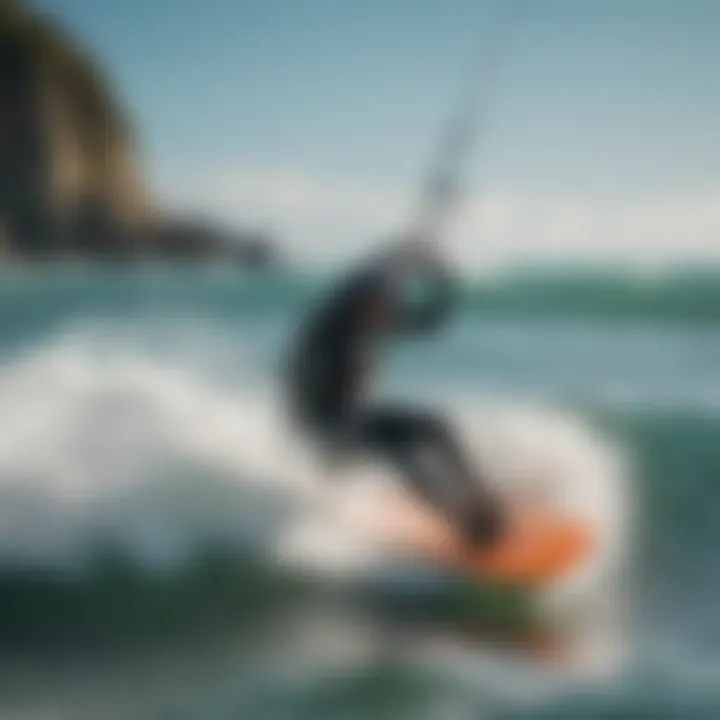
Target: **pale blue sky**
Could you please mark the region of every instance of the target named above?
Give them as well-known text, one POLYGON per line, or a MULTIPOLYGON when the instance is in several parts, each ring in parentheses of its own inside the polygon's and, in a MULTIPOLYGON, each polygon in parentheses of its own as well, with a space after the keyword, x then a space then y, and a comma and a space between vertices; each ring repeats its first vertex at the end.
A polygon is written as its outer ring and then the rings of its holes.
MULTIPOLYGON (((167 202, 216 212, 227 219, 267 224, 278 229, 295 247, 319 254, 362 245, 368 234, 390 230, 404 215, 442 123, 463 89, 464 73, 481 43, 500 27, 506 3, 474 0, 141 0, 37 0, 98 54, 116 80, 137 124, 146 167, 156 190, 167 202)), ((487 130, 471 167, 477 195, 457 231, 462 253, 476 248, 479 261, 524 255, 598 255, 659 258, 720 253, 720 5, 713 0, 526 0, 527 7, 502 63, 500 79, 491 90, 486 115, 487 130)))

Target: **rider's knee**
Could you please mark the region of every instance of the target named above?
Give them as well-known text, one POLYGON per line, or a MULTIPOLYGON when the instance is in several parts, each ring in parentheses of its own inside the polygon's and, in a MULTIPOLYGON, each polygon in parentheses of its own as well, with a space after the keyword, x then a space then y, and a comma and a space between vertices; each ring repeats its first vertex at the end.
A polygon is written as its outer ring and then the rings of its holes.
POLYGON ((450 433, 447 425, 443 418, 433 415, 422 415, 418 414, 415 419, 416 428, 420 434, 429 439, 436 440, 442 440, 448 438, 450 433))

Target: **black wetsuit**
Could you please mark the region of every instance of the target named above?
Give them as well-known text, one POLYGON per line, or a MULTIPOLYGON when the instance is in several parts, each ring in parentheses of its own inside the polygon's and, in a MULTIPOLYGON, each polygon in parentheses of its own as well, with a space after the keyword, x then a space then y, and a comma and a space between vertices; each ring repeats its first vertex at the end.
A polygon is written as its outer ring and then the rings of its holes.
POLYGON ((429 333, 439 328, 448 316, 455 299, 455 284, 448 271, 439 267, 426 268, 421 279, 432 286, 431 299, 413 309, 405 308, 399 296, 399 282, 390 256, 374 261, 348 276, 333 289, 323 303, 300 330, 292 349, 289 366, 289 395, 293 417, 305 430, 309 430, 330 454, 369 451, 390 461, 421 496, 454 521, 469 536, 478 541, 493 539, 497 531, 499 518, 496 505, 485 488, 479 484, 445 422, 434 414, 412 408, 364 405, 362 384, 368 379, 377 343, 399 334, 429 333), (392 322, 382 333, 368 325, 367 315, 378 302, 392 313, 392 322))

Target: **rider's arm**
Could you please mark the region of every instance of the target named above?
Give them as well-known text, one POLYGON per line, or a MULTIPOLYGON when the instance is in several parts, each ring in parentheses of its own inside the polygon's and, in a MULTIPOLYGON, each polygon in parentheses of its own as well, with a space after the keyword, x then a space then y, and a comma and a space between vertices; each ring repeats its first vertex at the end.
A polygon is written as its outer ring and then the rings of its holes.
POLYGON ((423 301, 417 304, 410 302, 407 308, 403 308, 403 303, 399 302, 400 312, 398 323, 398 331, 406 333, 429 333, 438 330, 448 318, 457 301, 457 282, 455 277, 445 265, 436 264, 424 270, 419 274, 419 281, 425 285, 423 301))
POLYGON ((456 300, 456 280, 453 274, 437 255, 431 244, 411 240, 396 244, 375 255, 351 274, 341 286, 339 295, 341 304, 350 298, 363 304, 371 297, 386 297, 395 311, 394 331, 400 333, 427 333, 438 329, 447 318, 456 300), (408 298, 406 293, 414 283, 421 292, 421 298, 408 298))
POLYGON ((436 244, 421 239, 409 241, 396 247, 389 254, 386 265, 386 275, 391 293, 396 299, 396 306, 398 314, 396 328, 399 333, 428 333, 437 330, 447 319, 457 300, 457 279, 449 267, 438 254, 436 244), (414 291, 419 292, 419 296, 412 297, 414 291))

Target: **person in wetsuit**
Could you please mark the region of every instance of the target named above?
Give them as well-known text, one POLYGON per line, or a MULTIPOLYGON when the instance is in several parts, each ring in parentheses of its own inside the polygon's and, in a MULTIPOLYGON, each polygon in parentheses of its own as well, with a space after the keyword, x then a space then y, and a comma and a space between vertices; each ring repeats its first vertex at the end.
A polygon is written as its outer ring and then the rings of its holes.
POLYGON ((378 405, 368 402, 367 392, 376 353, 381 343, 402 334, 429 334, 439 329, 448 318, 455 299, 455 284, 448 269, 433 255, 428 246, 418 241, 400 244, 343 278, 302 326, 291 350, 289 368, 289 397, 293 419, 319 442, 329 456, 336 459, 360 451, 371 452, 393 464, 408 485, 458 527, 464 537, 473 544, 492 543, 502 530, 504 514, 489 488, 478 479, 444 420, 437 415, 415 408, 378 405), (405 294, 415 282, 430 296, 422 302, 408 302, 405 294))

